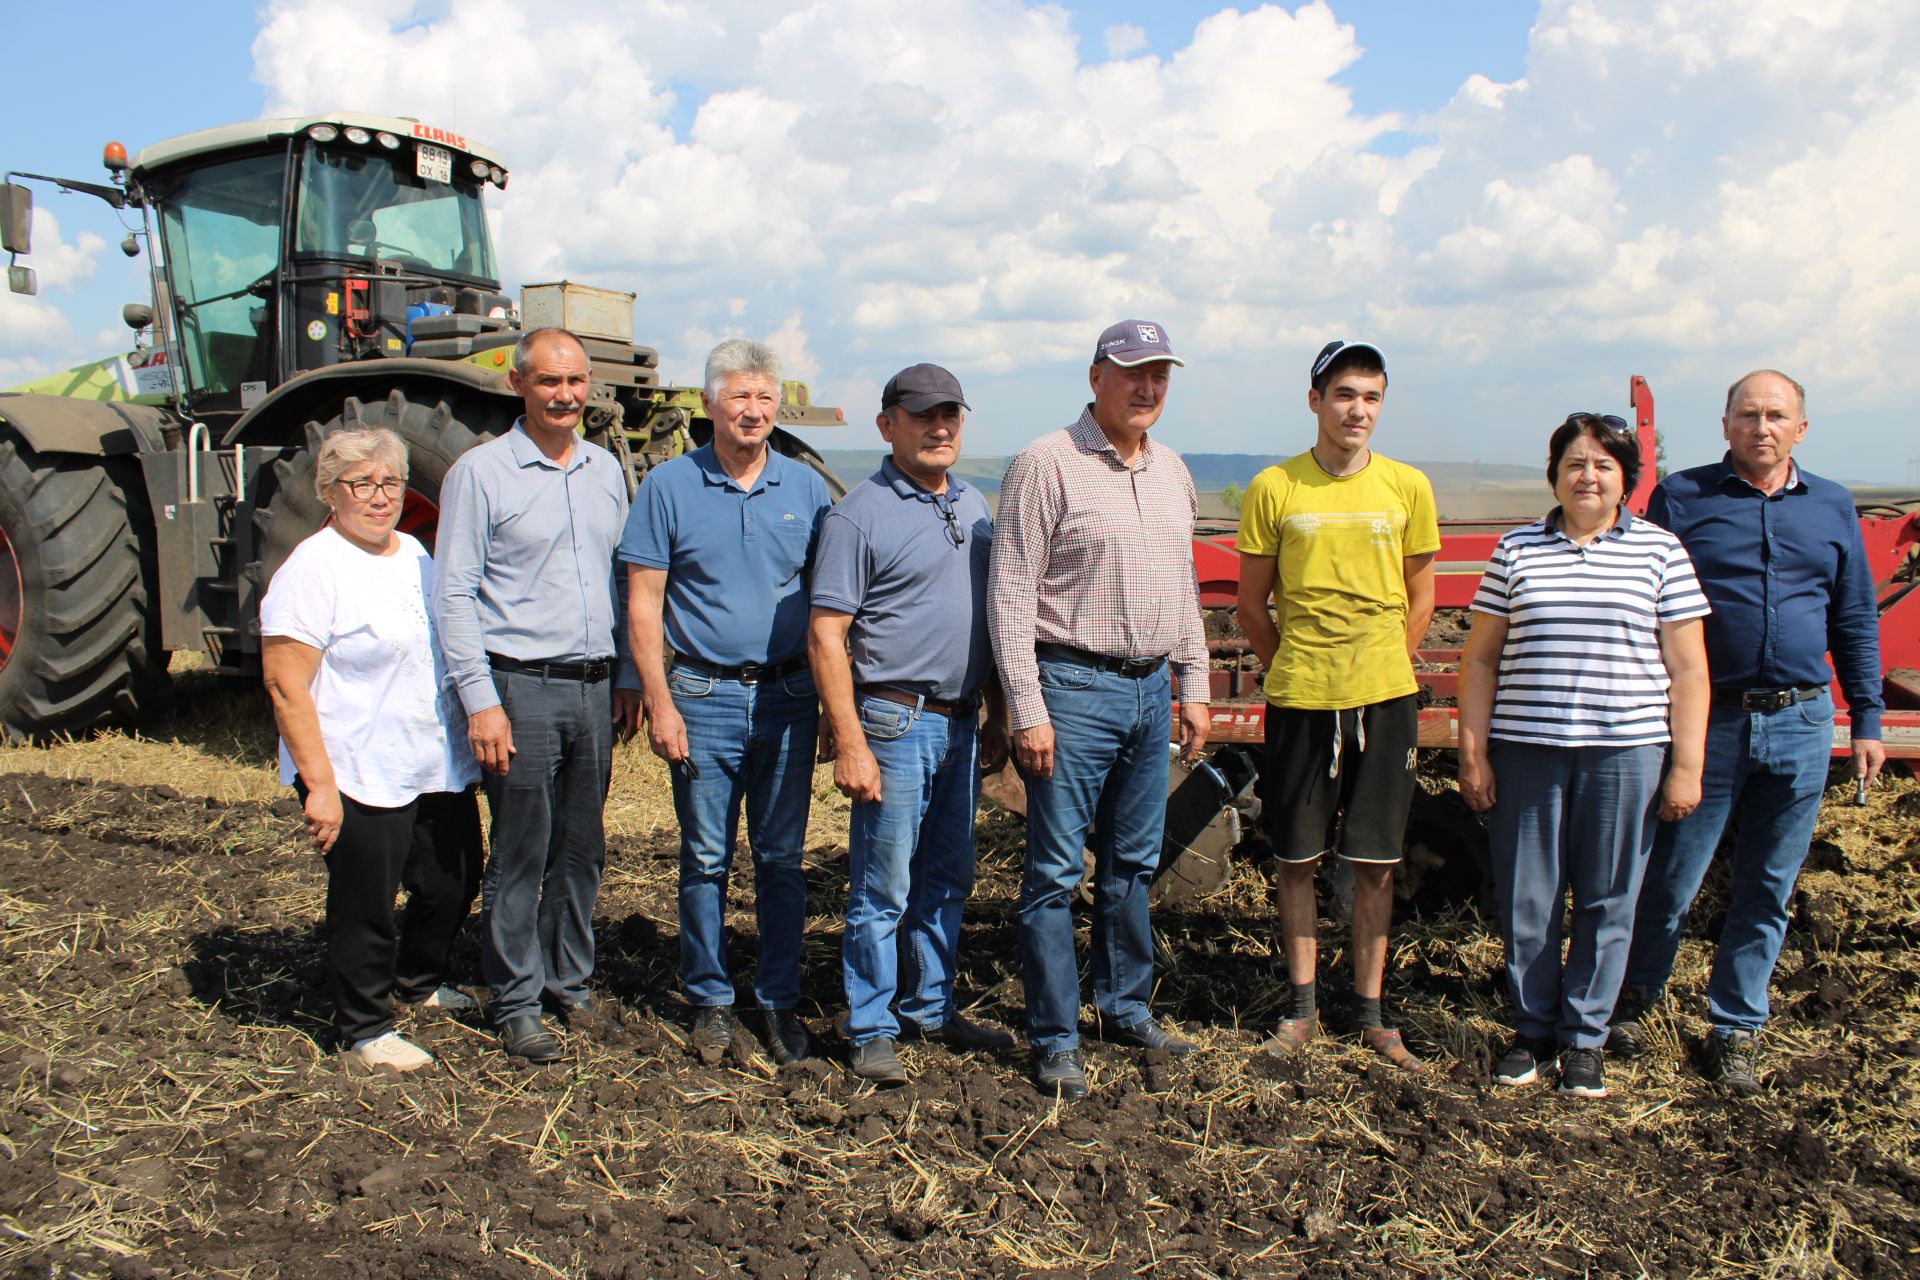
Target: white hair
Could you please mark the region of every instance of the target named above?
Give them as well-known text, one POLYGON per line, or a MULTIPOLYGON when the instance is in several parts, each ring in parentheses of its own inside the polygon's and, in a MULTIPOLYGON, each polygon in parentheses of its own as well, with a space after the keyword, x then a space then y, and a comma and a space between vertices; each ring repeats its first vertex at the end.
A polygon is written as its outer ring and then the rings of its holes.
POLYGON ((354 428, 337 431, 325 437, 320 446, 315 463, 315 493, 323 503, 327 501, 327 492, 348 468, 363 461, 383 462, 393 474, 404 480, 409 475, 408 451, 399 436, 392 429, 381 428, 354 428))
POLYGON ((737 374, 762 374, 773 380, 777 388, 781 379, 781 363, 778 355, 770 346, 745 338, 729 338, 716 345, 707 358, 705 369, 705 388, 709 396, 717 396, 728 379, 737 374))

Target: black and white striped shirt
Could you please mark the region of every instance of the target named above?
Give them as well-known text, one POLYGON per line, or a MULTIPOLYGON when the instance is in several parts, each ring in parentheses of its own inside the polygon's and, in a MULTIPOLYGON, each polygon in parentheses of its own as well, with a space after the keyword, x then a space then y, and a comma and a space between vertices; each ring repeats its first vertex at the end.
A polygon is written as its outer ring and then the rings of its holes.
POLYGON ((1659 624, 1707 615, 1711 611, 1686 551, 1673 534, 1622 509, 1615 527, 1582 547, 1557 530, 1557 512, 1503 535, 1493 552, 1472 604, 1473 610, 1508 619, 1509 628, 1501 655, 1490 731, 1491 738, 1565 747, 1658 744, 1668 742, 1669 677, 1659 648, 1659 624))

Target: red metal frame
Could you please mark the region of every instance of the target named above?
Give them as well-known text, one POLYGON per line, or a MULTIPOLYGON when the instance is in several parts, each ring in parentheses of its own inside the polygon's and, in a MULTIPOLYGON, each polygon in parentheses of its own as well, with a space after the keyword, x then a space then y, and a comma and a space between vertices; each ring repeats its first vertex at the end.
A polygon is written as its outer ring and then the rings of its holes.
MULTIPOLYGON (((1920 546, 1920 504, 1866 509, 1860 516, 1861 533, 1879 598, 1881 659, 1888 710, 1883 718, 1883 738, 1889 757, 1920 759, 1920 581, 1900 580, 1900 571, 1920 546)), ((1468 608, 1490 554, 1502 533, 1536 517, 1441 522, 1442 546, 1436 558, 1436 608, 1468 608)), ((1257 743, 1262 740, 1265 703, 1255 671, 1231 669, 1212 671, 1213 725, 1210 741, 1217 743, 1257 743)), ((1232 608, 1237 600, 1239 562, 1231 532, 1194 538, 1195 566, 1203 608, 1232 608)), ((1419 652, 1416 675, 1423 688, 1438 699, 1456 696, 1460 649, 1433 647, 1419 652)), ((1630 383, 1630 407, 1643 458, 1650 464, 1657 455, 1654 400, 1646 379, 1635 374, 1630 383)), ((1450 749, 1457 745, 1457 712, 1451 707, 1428 707, 1421 712, 1420 745, 1450 749)), ((1656 480, 1655 467, 1646 464, 1626 504, 1632 512, 1643 515, 1656 480)), ((1836 716, 1834 754, 1843 755, 1849 751, 1850 721, 1844 712, 1836 716)), ((1221 652, 1244 651, 1244 647, 1225 641, 1221 652)), ((1842 700, 1835 680, 1836 703, 1842 700)))

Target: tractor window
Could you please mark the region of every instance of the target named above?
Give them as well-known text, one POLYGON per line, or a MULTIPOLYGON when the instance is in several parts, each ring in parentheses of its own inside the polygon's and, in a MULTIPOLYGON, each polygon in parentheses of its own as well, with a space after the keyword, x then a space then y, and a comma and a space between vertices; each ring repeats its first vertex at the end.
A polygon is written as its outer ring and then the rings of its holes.
POLYGON ((272 283, 279 261, 284 153, 275 152, 211 165, 187 173, 172 182, 161 203, 165 258, 179 309, 188 383, 198 396, 238 394, 242 383, 270 378, 272 283))
POLYGON ((308 148, 301 187, 296 252, 383 259, 415 270, 471 276, 486 281, 497 280, 490 243, 478 184, 458 176, 449 184, 417 177, 413 152, 355 151, 317 146, 308 148))

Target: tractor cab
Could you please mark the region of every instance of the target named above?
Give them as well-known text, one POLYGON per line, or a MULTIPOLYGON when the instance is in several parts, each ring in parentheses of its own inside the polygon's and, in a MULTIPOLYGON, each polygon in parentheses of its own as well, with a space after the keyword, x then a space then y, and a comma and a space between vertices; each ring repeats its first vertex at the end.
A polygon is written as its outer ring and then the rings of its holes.
POLYGON ((482 201, 486 186, 504 187, 507 175, 496 158, 461 136, 400 118, 342 114, 314 119, 271 120, 204 131, 147 147, 133 159, 127 188, 157 213, 164 276, 162 313, 171 319, 183 413, 196 420, 238 415, 297 373, 338 363, 408 354, 414 320, 453 312, 488 318, 504 330, 512 301, 502 293, 482 201))

